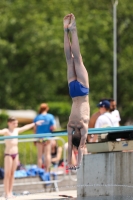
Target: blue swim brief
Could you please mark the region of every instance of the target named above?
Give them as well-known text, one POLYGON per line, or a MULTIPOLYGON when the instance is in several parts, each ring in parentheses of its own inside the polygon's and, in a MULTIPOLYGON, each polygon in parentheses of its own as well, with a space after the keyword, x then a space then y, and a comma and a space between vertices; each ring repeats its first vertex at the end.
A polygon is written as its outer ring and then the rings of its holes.
POLYGON ((89 94, 89 88, 87 88, 81 84, 81 83, 76 80, 75 80, 69 83, 69 93, 72 98, 80 96, 84 96, 89 94))

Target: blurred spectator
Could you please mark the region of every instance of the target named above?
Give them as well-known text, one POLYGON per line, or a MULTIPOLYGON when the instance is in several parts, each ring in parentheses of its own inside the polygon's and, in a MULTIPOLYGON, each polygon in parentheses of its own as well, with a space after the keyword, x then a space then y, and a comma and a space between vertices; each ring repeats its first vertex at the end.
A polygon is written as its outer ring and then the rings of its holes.
MULTIPOLYGON (((114 99, 113 98, 107 99, 109 98, 104 98, 100 100, 100 102, 106 100, 110 102, 110 108, 109 112, 112 114, 113 118, 113 126, 115 127, 117 127, 121 124, 119 123, 121 119, 120 116, 119 112, 116 108, 116 103, 114 99)), ((94 128, 95 126, 96 121, 101 114, 102 114, 101 111, 100 107, 99 106, 99 111, 93 114, 90 118, 89 124, 89 128, 94 128)), ((98 140, 98 135, 94 134, 96 135, 91 134, 93 135, 88 135, 87 140, 89 142, 97 142, 98 140)))
MULTIPOLYGON (((99 111, 93 114, 90 118, 89 124, 89 128, 94 128, 95 127, 95 123, 98 117, 101 115, 100 110, 99 108, 99 111)), ((87 136, 87 141, 90 142, 97 142, 98 140, 98 136, 96 133, 95 135, 93 134, 87 136)))
POLYGON ((100 110, 99 111, 93 114, 90 118, 89 124, 89 128, 94 128, 95 127, 95 123, 98 117, 101 115, 100 110))
MULTIPOLYGON (((71 163, 75 166, 77 165, 77 153, 78 153, 76 148, 73 146, 72 153, 72 159, 71 163)), ((64 149, 66 152, 66 160, 68 156, 68 141, 66 144, 65 142, 64 149)), ((66 161, 67 163, 67 160, 66 161)))
POLYGON ((98 106, 100 110, 101 115, 97 118, 95 125, 95 128, 110 127, 114 127, 115 125, 114 119, 111 113, 110 112, 110 102, 106 100, 101 101, 98 105, 98 106))
MULTIPOLYGON (((99 111, 93 114, 90 118, 89 124, 89 128, 95 128, 95 125, 96 121, 101 114, 102 114, 100 109, 99 107, 99 111)), ((88 135, 87 140, 89 142, 98 142, 98 135, 96 134, 90 134, 92 135, 88 135)), ((100 102, 104 99, 102 99, 98 102, 100 102)))
MULTIPOLYGON (((34 128, 34 132, 37 134, 40 134, 49 133, 55 130, 56 126, 55 125, 55 120, 53 115, 48 113, 49 108, 48 105, 49 104, 43 103, 40 105, 39 112, 39 113, 34 120, 34 122, 36 122, 40 120, 42 120, 45 122, 41 125, 37 126, 34 128)), ((42 156, 44 151, 45 162, 46 160, 46 172, 49 172, 51 163, 51 149, 50 140, 46 139, 49 137, 42 138, 44 137, 38 138, 38 141, 36 143, 38 154, 38 167, 42 168, 42 156)))
POLYGON ((62 148, 60 145, 59 147, 56 140, 51 140, 51 163, 55 166, 59 166, 62 161, 62 148))
POLYGON ((116 104, 115 100, 111 98, 112 99, 108 99, 110 103, 110 111, 114 119, 115 125, 113 126, 118 127, 120 126, 120 122, 121 120, 119 112, 116 108, 116 104))

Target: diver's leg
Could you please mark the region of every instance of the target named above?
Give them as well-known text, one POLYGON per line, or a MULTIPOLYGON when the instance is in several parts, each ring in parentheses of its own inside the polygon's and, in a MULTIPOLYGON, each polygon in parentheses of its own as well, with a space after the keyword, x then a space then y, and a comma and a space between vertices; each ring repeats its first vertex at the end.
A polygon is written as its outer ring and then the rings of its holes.
POLYGON ((76 71, 77 80, 82 83, 82 84, 88 88, 89 88, 88 72, 87 71, 83 63, 81 53, 80 55, 80 50, 78 38, 76 25, 75 18, 73 14, 71 14, 71 22, 68 26, 69 31, 70 30, 72 37, 72 39, 71 50, 74 57, 75 73, 76 71))
POLYGON ((67 75, 68 83, 69 83, 74 80, 76 80, 76 76, 74 64, 71 50, 71 46, 69 37, 68 28, 67 29, 69 22, 70 24, 70 17, 71 15, 70 14, 64 17, 64 22, 63 20, 64 24, 64 49, 67 65, 67 75))

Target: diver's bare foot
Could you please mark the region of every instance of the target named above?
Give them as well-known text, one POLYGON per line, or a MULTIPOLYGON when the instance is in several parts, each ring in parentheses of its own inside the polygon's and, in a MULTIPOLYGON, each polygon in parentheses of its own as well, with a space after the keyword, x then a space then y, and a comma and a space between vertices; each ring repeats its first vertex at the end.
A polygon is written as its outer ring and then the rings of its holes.
POLYGON ((65 16, 63 20, 64 28, 65 31, 68 31, 68 26, 70 23, 71 18, 71 14, 69 14, 65 16))
POLYGON ((68 28, 70 31, 75 30, 76 30, 76 24, 75 17, 71 12, 71 21, 69 25, 68 24, 68 28))

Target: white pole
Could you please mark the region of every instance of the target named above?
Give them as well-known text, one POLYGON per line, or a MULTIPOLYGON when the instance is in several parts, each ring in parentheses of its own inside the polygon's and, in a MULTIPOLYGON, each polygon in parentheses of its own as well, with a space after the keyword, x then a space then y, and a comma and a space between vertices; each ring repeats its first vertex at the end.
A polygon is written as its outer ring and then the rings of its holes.
POLYGON ((113 44, 114 42, 113 47, 113 97, 117 104, 117 10, 118 0, 114 0, 116 1, 113 3, 113 39, 114 41, 113 44))

